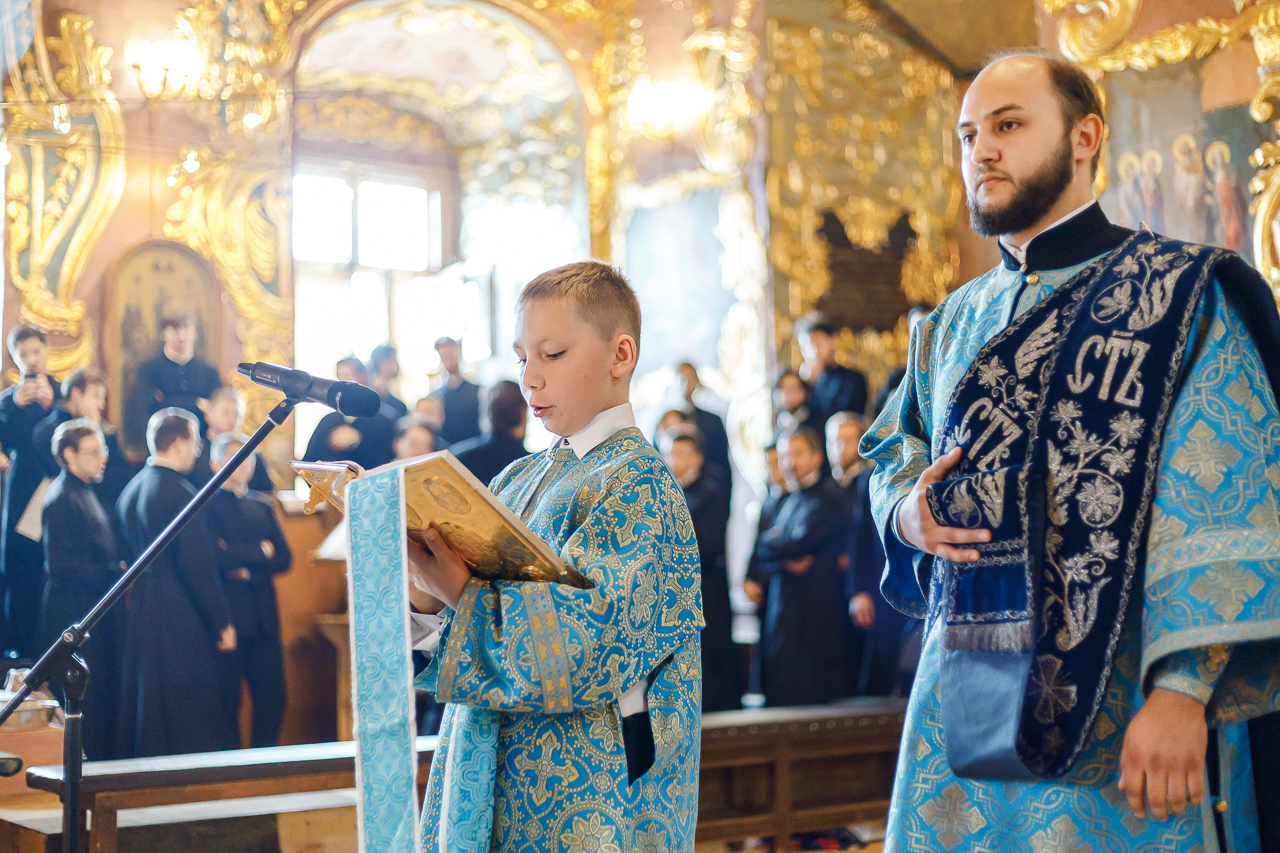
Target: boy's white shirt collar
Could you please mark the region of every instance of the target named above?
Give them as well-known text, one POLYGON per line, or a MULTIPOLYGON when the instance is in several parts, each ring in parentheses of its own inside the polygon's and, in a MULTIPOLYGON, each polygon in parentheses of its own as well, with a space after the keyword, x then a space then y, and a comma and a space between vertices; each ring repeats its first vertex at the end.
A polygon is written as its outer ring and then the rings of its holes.
POLYGON ((632 404, 628 402, 599 412, 585 427, 570 435, 557 439, 547 451, 551 455, 564 446, 570 447, 579 460, 621 430, 636 427, 632 404))

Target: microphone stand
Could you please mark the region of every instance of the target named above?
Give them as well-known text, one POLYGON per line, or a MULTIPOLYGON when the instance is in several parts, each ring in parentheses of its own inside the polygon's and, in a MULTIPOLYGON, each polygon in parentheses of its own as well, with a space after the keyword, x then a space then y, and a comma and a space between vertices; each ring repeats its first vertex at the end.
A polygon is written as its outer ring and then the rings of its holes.
POLYGON ((180 533, 236 469, 251 456, 270 432, 285 421, 307 388, 286 388, 287 397, 277 405, 248 440, 214 475, 80 622, 65 629, 61 636, 28 672, 21 689, 0 712, 0 726, 10 717, 33 690, 53 679, 63 687, 65 717, 63 769, 63 833, 65 853, 79 853, 81 831, 83 824, 80 796, 83 757, 83 724, 81 703, 89 675, 87 665, 74 653, 87 638, 92 628, 125 594, 141 574, 180 533))

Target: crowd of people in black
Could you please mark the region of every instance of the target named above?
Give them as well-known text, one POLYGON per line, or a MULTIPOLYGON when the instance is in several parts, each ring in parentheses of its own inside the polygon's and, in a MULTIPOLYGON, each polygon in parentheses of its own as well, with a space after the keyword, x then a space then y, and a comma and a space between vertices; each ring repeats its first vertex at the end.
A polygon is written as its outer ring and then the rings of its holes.
MULTIPOLYGON (((724 420, 694 403, 703 388, 693 364, 679 365, 685 404, 663 414, 654 439, 685 492, 699 545, 702 570, 704 712, 738 709, 751 686, 772 706, 820 703, 851 695, 884 695, 908 689, 919 627, 886 605, 877 588, 885 558, 869 510, 869 470, 856 453, 866 423, 866 378, 835 362, 836 326, 816 317, 798 327, 806 364, 776 380, 777 432, 768 450, 769 484, 743 589, 760 612, 761 640, 749 686, 739 645, 735 644, 726 544, 732 504, 733 468, 724 420)), ((16 326, 6 340, 22 377, 0 394, 0 467, 5 472, 0 570, 4 606, 0 640, 10 667, 32 659, 91 607, 241 445, 245 399, 195 354, 194 317, 176 311, 161 320, 162 350, 139 367, 133 393, 123 406, 124 442, 148 448, 144 464, 130 462, 117 431, 104 420, 109 380, 98 368, 79 368, 60 383, 49 377, 45 336, 36 328, 16 326)), ((292 557, 272 504, 273 484, 260 454, 232 474, 204 511, 136 584, 126 603, 102 621, 81 651, 92 673, 85 703, 86 757, 101 759, 237 748, 241 683, 252 697, 252 745, 276 744, 285 707, 282 647, 273 576, 288 569, 292 557)), ((461 374, 461 342, 444 337, 435 343, 445 377, 439 389, 410 407, 391 392, 400 367, 393 347, 376 347, 368 364, 349 356, 336 365, 337 378, 368 384, 381 394, 384 406, 371 418, 326 414, 307 442, 306 461, 350 460, 367 468, 448 448, 484 483, 525 453, 526 405, 518 384, 502 380, 484 391, 461 374)))

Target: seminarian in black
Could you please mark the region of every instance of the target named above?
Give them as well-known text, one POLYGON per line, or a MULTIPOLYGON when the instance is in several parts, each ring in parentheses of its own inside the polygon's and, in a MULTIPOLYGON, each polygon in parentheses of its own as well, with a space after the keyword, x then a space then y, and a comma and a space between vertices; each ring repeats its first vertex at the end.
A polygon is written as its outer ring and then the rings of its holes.
MULTIPOLYGON (((240 684, 235 671, 236 634, 204 515, 200 513, 135 582, 128 607, 117 749, 123 757, 144 757, 239 748, 237 720, 240 684)), ((185 477, 200 454, 199 423, 193 415, 181 408, 166 408, 152 415, 146 434, 151 454, 146 466, 127 486, 117 506, 127 548, 134 559, 157 537, 196 493, 185 477)))
POLYGON ((801 319, 796 328, 810 389, 809 407, 821 429, 834 414, 845 411, 864 416, 868 400, 868 388, 866 378, 862 373, 839 364, 836 360, 836 337, 841 326, 826 315, 814 314, 801 319))
MULTIPOLYGON (((44 579, 37 647, 42 650, 52 645, 64 629, 80 620, 119 578, 125 566, 120 559, 115 532, 110 518, 91 487, 102 478, 107 462, 106 442, 97 424, 89 419, 75 419, 59 424, 50 441, 62 469, 48 489, 43 506, 44 579)), ((91 761, 117 758, 115 747, 122 609, 115 608, 100 620, 78 652, 91 673, 82 702, 85 756, 91 761)), ((56 681, 50 683, 56 692, 60 689, 56 681)))
POLYGON ((145 431, 152 414, 166 407, 182 408, 193 414, 200 424, 202 436, 205 424, 202 405, 222 384, 215 368, 197 356, 197 334, 195 313, 174 306, 165 311, 158 322, 162 342, 160 353, 138 366, 135 382, 125 409, 123 426, 125 445, 139 450, 145 447, 145 431))
MULTIPOLYGON (((317 425, 308 442, 303 458, 307 462, 321 461, 326 462, 348 461, 356 463, 366 470, 385 464, 395 458, 393 446, 396 430, 395 414, 384 404, 379 413, 371 417, 351 418, 334 411, 325 415, 317 425)), ((338 362, 335 373, 339 380, 367 384, 369 379, 365 364, 355 357, 347 357, 338 362)))
POLYGON ((100 479, 90 483, 90 487, 103 507, 113 513, 116 502, 127 484, 138 471, 140 467, 130 462, 120 445, 118 433, 112 426, 101 421, 107 403, 108 379, 104 372, 96 368, 89 367, 75 370, 61 384, 61 401, 38 426, 34 434, 34 445, 40 457, 43 477, 56 478, 63 470, 53 452, 53 437, 58 427, 72 420, 84 418, 92 422, 103 432, 107 456, 105 469, 100 479))
POLYGON ((763 649, 767 648, 767 626, 769 575, 762 569, 759 553, 755 546, 759 544, 762 534, 773 526, 782 501, 788 493, 788 486, 779 461, 779 452, 776 444, 770 444, 765 449, 767 472, 766 494, 762 502, 757 523, 756 537, 743 582, 744 593, 755 604, 759 628, 759 637, 752 663, 751 687, 754 692, 763 693, 764 673, 763 649))
POLYGON ((16 651, 20 659, 36 654, 35 637, 44 573, 44 557, 39 512, 43 503, 33 501, 44 478, 41 456, 49 452, 34 444, 35 429, 60 400, 60 387, 46 372, 47 347, 43 331, 27 326, 16 326, 7 337, 8 350, 24 378, 0 393, 0 446, 9 459, 3 494, 3 538, 0 542, 0 569, 4 590, 4 648, 16 651), (25 515, 27 522, 19 527, 25 515))
POLYGON ((519 386, 516 382, 504 380, 494 384, 486 393, 488 412, 488 431, 482 435, 460 443, 449 449, 482 483, 489 484, 512 462, 528 454, 524 445, 527 423, 527 407, 519 386))
POLYGON ((444 387, 432 393, 442 401, 443 421, 438 434, 451 445, 480 435, 480 388, 464 378, 460 371, 462 347, 460 341, 445 336, 434 343, 446 375, 444 387))
MULTIPOLYGON (((215 553, 236 632, 235 658, 241 676, 246 680, 252 702, 252 747, 277 746, 286 700, 278 608, 272 577, 290 568, 291 554, 271 503, 251 493, 249 487, 256 463, 252 457, 230 476, 207 506, 208 525, 216 548, 215 553)), ((219 436, 212 445, 212 468, 216 472, 248 439, 235 433, 219 436)))
POLYGON ((719 415, 698 406, 695 401, 698 392, 704 388, 694 365, 688 362, 682 362, 678 367, 683 388, 683 395, 686 401, 686 412, 702 439, 703 449, 708 466, 723 473, 722 480, 726 487, 726 493, 732 495, 732 468, 729 442, 723 419, 719 415))
MULTIPOLYGON (((199 490, 212 478, 214 469, 210 465, 211 449, 219 436, 239 432, 243 423, 245 412, 245 399, 238 390, 230 386, 222 386, 209 397, 205 415, 207 427, 201 455, 187 478, 199 490)), ((269 495, 274 492, 274 487, 268 472, 265 459, 261 452, 255 451, 254 458, 253 476, 249 483, 249 490, 269 495)))
POLYGON ((706 460, 698 433, 676 433, 669 436, 665 453, 668 466, 683 490, 696 537, 701 567, 701 592, 705 627, 701 635, 702 677, 702 709, 704 713, 740 709, 744 688, 741 657, 732 639, 732 615, 726 564, 726 535, 730 509, 728 495, 723 484, 703 474, 702 468, 706 460))
POLYGON ((761 571, 769 577, 763 661, 763 690, 767 706, 822 704, 847 695, 847 649, 843 640, 847 616, 839 558, 845 547, 844 499, 836 482, 822 473, 825 456, 821 439, 812 430, 801 428, 788 436, 782 446, 784 465, 795 489, 782 500, 772 526, 761 533, 755 545, 761 571))

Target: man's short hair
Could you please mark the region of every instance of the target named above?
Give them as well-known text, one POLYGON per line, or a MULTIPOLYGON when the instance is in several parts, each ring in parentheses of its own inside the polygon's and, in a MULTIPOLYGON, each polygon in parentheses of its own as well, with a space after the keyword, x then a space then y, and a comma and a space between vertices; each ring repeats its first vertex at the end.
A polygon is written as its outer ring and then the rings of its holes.
POLYGON ((704 441, 701 433, 696 429, 692 429, 684 430, 670 430, 667 437, 669 446, 673 446, 678 442, 687 442, 691 443, 695 451, 705 456, 704 441))
POLYGON ((210 458, 220 466, 236 451, 231 449, 233 445, 237 447, 245 445, 249 439, 243 433, 231 432, 217 436, 210 445, 210 458))
POLYGON ((503 380, 496 383, 486 392, 488 418, 491 431, 495 433, 509 433, 526 422, 527 414, 527 405, 519 385, 515 381, 503 380))
POLYGON ((814 451, 825 458, 826 454, 825 444, 816 431, 811 428, 802 426, 795 429, 788 434, 785 439, 788 444, 797 440, 803 441, 814 451))
POLYGON ((794 329, 796 336, 810 335, 814 333, 820 333, 832 337, 836 337, 843 326, 838 320, 830 315, 819 312, 811 312, 797 320, 794 329))
POLYGON ((72 391, 79 390, 82 394, 89 386, 99 385, 105 388, 109 388, 109 381, 105 372, 95 367, 84 367, 74 371, 61 383, 61 394, 64 399, 69 398, 72 391))
POLYGON ((172 305, 165 308, 162 312, 158 322, 158 329, 162 334, 164 330, 172 327, 187 326, 195 327, 196 323, 195 311, 185 306, 172 305))
POLYGON ((437 350, 447 346, 461 346, 461 340, 446 336, 442 336, 434 342, 433 348, 437 350))
POLYGON ((868 425, 865 417, 856 413, 847 411, 843 411, 832 414, 827 422, 825 427, 828 437, 833 437, 838 434, 839 428, 846 423, 853 423, 858 426, 861 431, 865 432, 868 425))
POLYGON ((801 377, 797 370, 791 368, 787 368, 779 372, 773 387, 778 389, 782 388, 783 380, 789 377, 794 377, 808 392, 809 388, 808 383, 801 377))
POLYGON ((557 301, 569 304, 581 319, 593 327, 604 340, 609 341, 621 331, 635 340, 638 356, 641 331, 641 311, 635 292, 622 273, 610 265, 597 261, 584 261, 559 267, 540 274, 526 284, 517 299, 517 312, 533 302, 557 301))
MULTIPOLYGON (((1105 131, 1106 122, 1101 96, 1097 87, 1086 71, 1079 65, 1050 50, 1029 47, 1004 50, 994 53, 985 65, 984 69, 1003 60, 1018 57, 1038 58, 1045 62, 1051 85, 1060 106, 1065 129, 1069 133, 1081 120, 1090 115, 1096 115, 1102 123, 1105 131)), ((1101 145, 1091 161, 1092 172, 1096 175, 1101 153, 1101 145)))
POLYGON ((79 450, 80 442, 91 435, 96 435, 105 442, 100 426, 85 418, 77 418, 62 423, 55 429, 51 441, 51 452, 61 468, 66 471, 66 462, 63 454, 66 449, 79 450))
POLYGON ((375 346, 372 351, 370 357, 370 364, 374 372, 378 370, 381 364, 397 358, 397 351, 392 345, 383 345, 375 346))
POLYGON ((340 359, 336 364, 335 370, 344 366, 350 367, 359 375, 367 377, 368 373, 368 367, 362 360, 353 355, 340 359))
POLYGON ((36 327, 25 325, 17 325, 10 331, 6 337, 6 345, 11 354, 15 354, 15 360, 18 345, 23 341, 33 338, 37 338, 43 343, 47 343, 46 337, 43 331, 36 327))
POLYGON ((400 418, 396 423, 393 441, 398 441, 405 433, 414 428, 420 427, 427 430, 435 438, 437 433, 426 421, 419 416, 414 414, 410 414, 400 418))
POLYGON ((167 451, 176 440, 188 438, 198 438, 200 434, 198 419, 190 412, 179 407, 168 407, 158 411, 151 416, 147 425, 147 446, 152 455, 167 451))
POLYGON ((210 394, 209 398, 210 405, 222 399, 229 399, 236 403, 238 409, 243 413, 246 403, 244 395, 237 389, 232 386, 221 386, 210 394))

